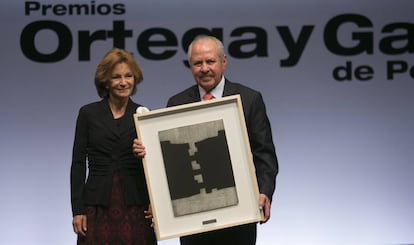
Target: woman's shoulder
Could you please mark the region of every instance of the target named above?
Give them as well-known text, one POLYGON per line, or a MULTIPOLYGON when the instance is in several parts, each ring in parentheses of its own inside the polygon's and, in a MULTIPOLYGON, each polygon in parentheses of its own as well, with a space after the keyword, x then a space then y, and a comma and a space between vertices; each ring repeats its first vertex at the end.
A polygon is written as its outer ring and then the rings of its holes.
POLYGON ((91 114, 93 115, 97 113, 99 114, 102 110, 105 110, 105 99, 103 99, 103 100, 91 102, 80 107, 79 112, 79 114, 84 114, 88 115, 91 114))
POLYGON ((80 110, 90 110, 98 107, 102 105, 103 101, 102 100, 100 101, 96 101, 88 103, 82 106, 81 106, 80 110))

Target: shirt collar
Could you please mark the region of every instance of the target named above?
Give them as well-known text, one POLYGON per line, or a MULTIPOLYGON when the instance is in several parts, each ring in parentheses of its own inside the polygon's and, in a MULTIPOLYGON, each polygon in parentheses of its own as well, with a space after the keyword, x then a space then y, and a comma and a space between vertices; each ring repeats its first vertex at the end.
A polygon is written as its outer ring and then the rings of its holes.
MULTIPOLYGON (((221 98, 223 94, 224 90, 225 79, 223 75, 220 81, 210 92, 214 97, 215 98, 221 98)), ((206 93, 206 92, 202 87, 198 86, 199 91, 200 95, 201 99, 206 93)))

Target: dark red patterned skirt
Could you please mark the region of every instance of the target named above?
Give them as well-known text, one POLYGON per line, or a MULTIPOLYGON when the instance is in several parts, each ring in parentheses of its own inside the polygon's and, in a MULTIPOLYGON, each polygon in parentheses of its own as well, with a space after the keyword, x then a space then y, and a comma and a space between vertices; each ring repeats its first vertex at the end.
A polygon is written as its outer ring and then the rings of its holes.
POLYGON ((152 245, 156 244, 156 240, 153 228, 150 227, 151 221, 145 218, 144 212, 148 207, 135 206, 127 207, 125 204, 121 187, 119 175, 114 173, 112 191, 111 204, 109 208, 106 208, 98 206, 91 206, 87 207, 87 233, 86 237, 78 237, 77 245, 152 245))

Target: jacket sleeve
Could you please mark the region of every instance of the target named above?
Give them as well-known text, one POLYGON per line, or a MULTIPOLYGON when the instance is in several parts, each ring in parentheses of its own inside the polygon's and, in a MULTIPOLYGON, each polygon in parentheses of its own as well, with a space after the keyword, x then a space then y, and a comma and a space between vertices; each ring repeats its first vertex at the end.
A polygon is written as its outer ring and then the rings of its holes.
POLYGON ((278 162, 273 141, 271 126, 268 117, 267 117, 265 105, 260 92, 250 94, 247 98, 243 98, 246 100, 245 107, 246 107, 245 116, 250 143, 255 167, 256 171, 256 175, 259 187, 259 191, 267 196, 271 201, 275 189, 276 181, 276 177, 278 173, 278 162))
POLYGON ((81 108, 78 115, 76 123, 75 135, 72 156, 72 160, 70 176, 71 200, 72 207, 72 211, 73 215, 85 214, 85 208, 83 198, 83 194, 86 176, 86 169, 87 147, 88 142, 87 138, 88 132, 87 134, 88 129, 87 116, 85 110, 81 108))

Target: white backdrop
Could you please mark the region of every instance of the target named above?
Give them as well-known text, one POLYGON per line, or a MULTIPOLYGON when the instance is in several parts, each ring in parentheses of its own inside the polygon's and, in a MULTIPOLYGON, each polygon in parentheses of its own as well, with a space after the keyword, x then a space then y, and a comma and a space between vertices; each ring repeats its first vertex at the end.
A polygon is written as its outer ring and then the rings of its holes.
MULTIPOLYGON (((125 39, 125 48, 132 51, 144 70, 144 81, 133 99, 153 109, 164 107, 169 96, 193 84, 190 72, 182 63, 186 58, 181 39, 196 27, 221 31, 229 60, 227 76, 230 80, 243 83, 262 92, 272 125, 280 166, 270 222, 258 228, 258 244, 272 244, 295 245, 299 244, 332 245, 414 244, 414 142, 414 19, 412 13, 414 2, 402 0, 386 1, 332 1, 324 0, 276 1, 214 0, 203 2, 186 0, 164 1, 160 0, 82 1, 32 1, 25 5, 24 1, 0 0, 1 51, 0 128, 0 208, 2 215, 0 223, 0 244, 75 244, 75 236, 72 230, 69 185, 69 172, 76 116, 80 106, 98 99, 93 83, 94 71, 103 54, 113 46, 113 38, 92 42, 89 54, 82 47, 87 44, 84 37, 93 33, 107 35, 116 21, 132 34, 125 39), (160 28, 176 37, 177 45, 150 47, 147 53, 140 53, 138 47, 145 50, 145 33, 160 28), (236 46, 238 41, 256 38, 251 30, 256 30, 263 35, 256 44, 236 46), (85 3, 90 13, 69 13, 69 5, 85 3), (174 52, 170 58, 155 60, 147 55, 159 56, 166 50, 174 52), (45 20, 54 22, 60 28, 54 31, 42 24, 45 20), (47 64, 37 58, 56 58, 47 64), (335 36, 339 41, 335 50, 335 36)), ((178 239, 169 239, 158 244, 178 244, 178 239)), ((149 40, 163 41, 166 36, 154 35, 149 40)))

